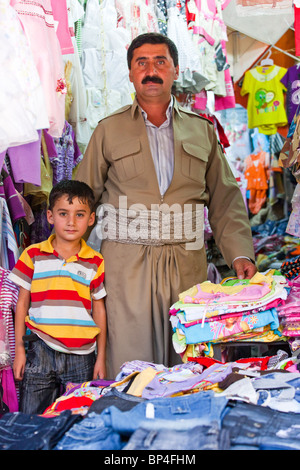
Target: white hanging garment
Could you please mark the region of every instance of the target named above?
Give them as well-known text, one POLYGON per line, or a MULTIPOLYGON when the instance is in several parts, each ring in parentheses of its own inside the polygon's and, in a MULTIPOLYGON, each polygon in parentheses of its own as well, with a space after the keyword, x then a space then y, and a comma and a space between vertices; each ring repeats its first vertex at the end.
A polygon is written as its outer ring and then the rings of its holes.
POLYGON ((44 127, 49 127, 49 124, 43 92, 40 79, 35 65, 30 47, 21 25, 17 14, 13 8, 9 5, 9 0, 0 0, 0 40, 1 44, 0 53, 0 61, 1 65, 0 74, 0 153, 7 150, 7 148, 22 145, 28 143, 38 141, 38 136, 37 129, 44 127))

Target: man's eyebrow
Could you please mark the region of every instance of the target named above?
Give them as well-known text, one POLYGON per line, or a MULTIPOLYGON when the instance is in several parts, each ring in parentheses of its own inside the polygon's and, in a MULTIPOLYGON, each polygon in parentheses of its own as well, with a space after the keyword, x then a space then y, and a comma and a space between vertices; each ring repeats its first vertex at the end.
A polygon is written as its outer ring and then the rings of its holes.
MULTIPOLYGON (((142 60, 146 60, 150 58, 146 56, 140 56, 136 58, 136 61, 142 60)), ((155 56, 154 59, 166 59, 166 56, 162 55, 158 55, 160 56, 155 56)))

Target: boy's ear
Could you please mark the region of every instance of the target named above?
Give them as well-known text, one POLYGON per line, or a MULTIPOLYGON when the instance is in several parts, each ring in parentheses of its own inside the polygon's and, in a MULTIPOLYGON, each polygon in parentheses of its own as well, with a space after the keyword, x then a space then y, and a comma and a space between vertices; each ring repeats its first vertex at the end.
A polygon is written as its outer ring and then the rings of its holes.
POLYGON ((88 221, 88 226, 92 226, 94 224, 95 220, 95 212, 93 212, 90 214, 89 223, 88 221))
POLYGON ((47 221, 51 224, 53 224, 53 216, 52 211, 48 209, 47 212, 47 221))

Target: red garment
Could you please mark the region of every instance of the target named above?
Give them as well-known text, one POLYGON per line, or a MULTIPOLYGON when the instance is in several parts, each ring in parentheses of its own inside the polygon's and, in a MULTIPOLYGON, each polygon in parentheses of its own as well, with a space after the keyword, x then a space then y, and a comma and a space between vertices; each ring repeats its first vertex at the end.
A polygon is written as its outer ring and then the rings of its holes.
POLYGON ((212 122, 219 138, 221 145, 225 148, 229 147, 230 145, 229 141, 225 133, 224 129, 218 119, 214 116, 209 115, 205 113, 199 113, 199 115, 204 117, 212 122))
MULTIPOLYGON (((239 363, 248 363, 260 367, 260 370, 267 370, 268 364, 269 361, 272 356, 268 357, 255 357, 239 359, 232 362, 239 363)), ((222 362, 212 358, 204 357, 205 356, 201 357, 193 358, 195 357, 189 357, 188 360, 192 362, 196 362, 202 365, 207 368, 216 363, 217 363, 221 364, 222 362)))
POLYGON ((52 404, 45 410, 43 414, 46 414, 52 411, 55 412, 60 412, 64 410, 69 410, 84 407, 90 407, 94 401, 93 399, 86 396, 82 396, 78 397, 71 396, 70 398, 64 398, 60 400, 58 400, 52 404))
POLYGON ((300 8, 299 8, 294 5, 294 21, 295 41, 295 55, 298 56, 300 55, 300 8))

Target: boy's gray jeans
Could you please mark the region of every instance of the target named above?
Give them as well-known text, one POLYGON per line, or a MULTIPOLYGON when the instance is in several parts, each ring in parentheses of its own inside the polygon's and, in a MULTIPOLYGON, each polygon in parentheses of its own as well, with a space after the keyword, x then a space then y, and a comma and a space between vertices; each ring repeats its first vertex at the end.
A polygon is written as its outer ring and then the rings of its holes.
POLYGON ((64 393, 68 382, 76 383, 80 383, 92 380, 95 361, 95 352, 85 355, 80 355, 58 352, 47 346, 45 342, 36 336, 34 340, 29 342, 24 377, 20 386, 20 411, 29 414, 41 414, 60 396, 64 393))

